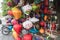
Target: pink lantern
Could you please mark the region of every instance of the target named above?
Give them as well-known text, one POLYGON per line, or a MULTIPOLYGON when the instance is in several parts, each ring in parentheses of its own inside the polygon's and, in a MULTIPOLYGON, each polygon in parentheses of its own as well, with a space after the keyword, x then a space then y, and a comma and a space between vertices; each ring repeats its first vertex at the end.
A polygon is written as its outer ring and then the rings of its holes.
POLYGON ((13 25, 18 24, 18 20, 17 22, 14 18, 11 22, 13 25))

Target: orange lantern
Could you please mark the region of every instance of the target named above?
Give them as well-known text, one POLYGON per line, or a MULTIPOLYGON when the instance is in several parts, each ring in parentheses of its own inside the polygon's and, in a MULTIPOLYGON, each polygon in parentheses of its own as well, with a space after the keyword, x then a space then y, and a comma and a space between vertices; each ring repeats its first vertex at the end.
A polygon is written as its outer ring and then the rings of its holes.
POLYGON ((15 19, 19 19, 21 17, 22 13, 22 11, 15 7, 13 8, 12 9, 13 15, 15 19))
POLYGON ((45 31, 42 27, 39 31, 42 35, 45 31))
POLYGON ((48 16, 46 14, 44 17, 45 22, 47 20, 48 16))
POLYGON ((14 31, 13 31, 12 35, 15 39, 18 38, 19 35, 14 31))

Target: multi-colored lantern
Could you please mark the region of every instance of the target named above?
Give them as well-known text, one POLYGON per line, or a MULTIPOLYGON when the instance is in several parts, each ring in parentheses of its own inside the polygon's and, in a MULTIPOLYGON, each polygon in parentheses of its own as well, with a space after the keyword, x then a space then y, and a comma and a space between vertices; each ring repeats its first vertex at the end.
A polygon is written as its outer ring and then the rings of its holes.
POLYGON ((12 9, 13 15, 15 19, 19 19, 21 17, 22 13, 22 11, 15 7, 13 8, 12 9))

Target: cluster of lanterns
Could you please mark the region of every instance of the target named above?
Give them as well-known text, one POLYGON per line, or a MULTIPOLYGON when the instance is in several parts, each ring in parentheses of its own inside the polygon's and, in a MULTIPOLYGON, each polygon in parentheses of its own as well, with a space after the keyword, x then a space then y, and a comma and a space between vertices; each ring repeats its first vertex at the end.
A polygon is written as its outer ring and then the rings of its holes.
MULTIPOLYGON (((28 1, 28 3, 22 6, 20 6, 20 8, 17 7, 17 6, 15 6, 11 10, 8 10, 8 15, 9 15, 13 17, 13 19, 10 20, 10 22, 13 25, 13 28, 12 28, 12 34, 15 39, 15 40, 32 40, 33 36, 32 34, 37 34, 37 33, 44 34, 45 33, 45 30, 47 26, 47 23, 46 22, 49 22, 49 20, 48 20, 49 18, 52 19, 48 15, 50 15, 50 14, 48 14, 48 0, 42 1, 42 0, 34 0, 34 2, 30 4, 29 5, 30 1, 32 1, 32 0, 28 1), (23 29, 24 29, 28 31, 26 34, 23 35, 23 38, 20 37, 20 35, 23 29), (36 25, 34 25, 38 23, 39 28, 36 28, 36 25), (22 18, 22 15, 24 15, 24 17, 22 18), (40 2, 43 2, 43 3, 40 3, 40 2), (44 3, 45 3, 45 6, 44 6, 44 3), (42 7, 41 9, 40 7, 42 7), (47 7, 44 7, 47 6, 47 7), (33 4, 31 5, 31 4, 33 4), (43 9, 45 9, 43 10, 43 9), (40 12, 42 12, 40 13, 40 12), (31 34, 32 33, 32 34, 31 34)), ((19 2, 22 2, 23 3, 25 0, 13 0, 14 3, 15 3, 15 5, 18 5, 19 6, 18 4, 19 4, 19 2)), ((13 6, 12 2, 8 2, 7 5, 10 6, 10 7, 13 6)), ((56 29, 55 23, 52 24, 52 28, 54 30, 56 29)), ((35 39, 35 40, 40 40, 40 39, 35 39)), ((54 17, 55 18, 55 17, 54 17)), ((53 18, 52 18, 53 19, 53 18)), ((9 20, 8 21, 9 21, 9 20)))

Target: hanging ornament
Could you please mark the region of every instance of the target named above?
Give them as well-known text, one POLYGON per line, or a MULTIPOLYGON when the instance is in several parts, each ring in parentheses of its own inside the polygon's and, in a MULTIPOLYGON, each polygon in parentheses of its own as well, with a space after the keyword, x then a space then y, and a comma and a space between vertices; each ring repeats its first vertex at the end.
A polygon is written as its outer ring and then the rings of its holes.
POLYGON ((13 31, 12 35, 15 39, 18 38, 19 35, 14 31, 13 31))
POLYGON ((52 23, 52 30, 56 30, 56 23, 52 23))
POLYGON ((46 6, 44 9, 44 13, 47 14, 48 14, 48 8, 46 6))
POLYGON ((36 5, 32 5, 32 10, 34 11, 38 9, 38 6, 36 5))
POLYGON ((31 18, 28 20, 34 23, 39 21, 40 20, 34 17, 32 18, 31 18))
POLYGON ((7 2, 8 7, 9 6, 12 6, 12 2, 7 2))
POLYGON ((23 22, 23 26, 24 28, 29 30, 33 25, 31 21, 27 20, 28 21, 23 22))
POLYGON ((8 12, 8 15, 12 16, 13 15, 12 10, 8 10, 7 14, 8 12))
POLYGON ((32 40, 32 35, 30 34, 26 34, 23 36, 23 40, 32 40))
POLYGON ((19 19, 21 17, 22 13, 22 11, 15 7, 13 8, 12 9, 13 15, 15 19, 19 19))
POLYGON ((42 22, 41 20, 40 25, 44 27, 46 24, 43 20, 42 22))
POLYGON ((18 21, 16 19, 12 19, 12 22, 11 20, 12 25, 18 24, 18 21))
POLYGON ((22 9, 24 13, 24 14, 29 15, 32 9, 31 5, 28 4, 24 6, 23 5, 22 9))
POLYGON ((12 30, 13 26, 11 25, 9 25, 8 28, 10 31, 12 30))
POLYGON ((42 34, 44 34, 45 30, 42 28, 38 31, 42 34))
POLYGON ((46 14, 44 17, 45 22, 46 21, 47 21, 48 16, 46 14))
POLYGON ((22 29, 22 25, 20 24, 15 24, 13 27, 15 31, 16 31, 19 35, 22 29))
POLYGON ((34 27, 33 27, 28 31, 34 34, 38 33, 38 29, 34 27))

